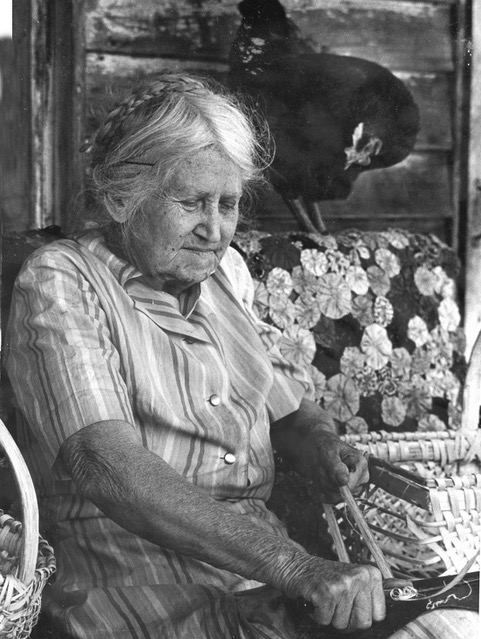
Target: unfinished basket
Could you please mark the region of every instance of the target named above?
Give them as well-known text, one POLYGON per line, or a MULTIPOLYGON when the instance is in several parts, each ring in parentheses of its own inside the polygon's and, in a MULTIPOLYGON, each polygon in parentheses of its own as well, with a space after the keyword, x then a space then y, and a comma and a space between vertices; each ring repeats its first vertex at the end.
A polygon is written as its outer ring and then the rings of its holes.
MULTIPOLYGON (((357 500, 366 521, 389 564, 394 575, 411 579, 458 574, 479 551, 481 528, 481 474, 442 476, 435 475, 443 469, 430 467, 429 472, 434 472, 433 476, 424 480, 420 475, 413 481, 396 472, 387 472, 381 482, 382 488, 376 485, 376 479, 370 486, 366 496, 357 500)), ((337 514, 350 560, 359 563, 371 562, 372 558, 355 524, 343 507, 337 514)))
MULTIPOLYGON (((481 435, 479 427, 479 413, 481 398, 481 334, 474 347, 470 360, 463 393, 462 429, 456 431, 400 432, 396 433, 378 432, 344 436, 346 441, 366 452, 372 461, 380 460, 378 464, 371 463, 371 483, 365 496, 358 501, 367 522, 396 576, 411 578, 426 578, 459 573, 474 556, 478 555, 477 566, 481 567, 479 557, 481 533, 481 435)), ((372 561, 372 557, 344 507, 340 506, 336 512, 350 560, 361 563, 372 561)))
POLYGON ((21 501, 23 524, 0 510, 0 639, 26 639, 37 621, 40 609, 42 591, 48 579, 55 571, 56 566, 53 550, 44 539, 39 536, 38 509, 35 490, 27 467, 17 446, 3 422, 0 419, 0 446, 4 451, 15 477, 21 501))

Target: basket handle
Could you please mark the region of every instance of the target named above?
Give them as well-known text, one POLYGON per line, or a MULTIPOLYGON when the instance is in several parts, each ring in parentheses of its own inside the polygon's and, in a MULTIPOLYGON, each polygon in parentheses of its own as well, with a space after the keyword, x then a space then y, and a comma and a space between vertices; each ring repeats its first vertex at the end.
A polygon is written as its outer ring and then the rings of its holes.
POLYGON ((351 491, 347 485, 338 487, 341 495, 358 526, 365 543, 372 555, 374 560, 382 575, 383 579, 392 579, 393 575, 391 568, 384 556, 384 555, 369 527, 351 491))
POLYGON ((0 419, 0 445, 3 449, 10 463, 20 497, 23 518, 18 575, 19 580, 27 586, 34 578, 37 561, 39 540, 39 521, 37 497, 29 471, 22 455, 16 443, 4 423, 0 419))

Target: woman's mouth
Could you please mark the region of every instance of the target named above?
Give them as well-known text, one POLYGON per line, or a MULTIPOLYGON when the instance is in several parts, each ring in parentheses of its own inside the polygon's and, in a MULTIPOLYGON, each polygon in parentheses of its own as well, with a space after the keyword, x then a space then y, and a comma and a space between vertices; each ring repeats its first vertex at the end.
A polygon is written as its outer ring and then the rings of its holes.
POLYGON ((201 254, 215 254, 215 250, 213 249, 203 249, 192 247, 183 247, 185 251, 186 250, 194 253, 201 254))

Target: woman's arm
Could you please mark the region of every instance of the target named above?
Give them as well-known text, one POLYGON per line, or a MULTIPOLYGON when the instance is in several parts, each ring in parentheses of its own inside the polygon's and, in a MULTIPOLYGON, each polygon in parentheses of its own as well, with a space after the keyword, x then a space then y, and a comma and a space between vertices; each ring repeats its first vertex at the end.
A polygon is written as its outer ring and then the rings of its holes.
MULTIPOLYGON (((127 422, 113 421, 91 425, 68 438, 61 448, 60 453, 63 461, 82 494, 93 502, 109 517, 125 528, 154 543, 232 571, 246 573, 244 546, 248 544, 261 545, 266 534, 264 528, 255 535, 248 534, 243 528, 244 517, 230 512, 219 502, 181 476, 158 456, 144 448, 135 430, 127 422)), ((295 545, 286 544, 286 560, 295 556, 298 551, 295 545)), ((269 550, 269 542, 259 549, 259 557, 269 550)), ((269 540, 279 547, 279 538, 272 536, 269 540)), ((267 557, 265 562, 267 567, 271 560, 267 557)), ((253 529, 251 520, 248 528, 253 529)))
POLYGON ((119 525, 157 544, 249 578, 266 583, 293 597, 303 597, 315 606, 317 622, 324 624, 332 623, 339 628, 363 628, 384 617, 385 607, 380 572, 372 566, 358 566, 327 561, 310 555, 295 544, 282 540, 248 518, 231 512, 223 503, 215 500, 180 476, 161 459, 143 447, 134 429, 126 422, 113 421, 94 424, 69 437, 61 447, 60 456, 81 492, 119 525))

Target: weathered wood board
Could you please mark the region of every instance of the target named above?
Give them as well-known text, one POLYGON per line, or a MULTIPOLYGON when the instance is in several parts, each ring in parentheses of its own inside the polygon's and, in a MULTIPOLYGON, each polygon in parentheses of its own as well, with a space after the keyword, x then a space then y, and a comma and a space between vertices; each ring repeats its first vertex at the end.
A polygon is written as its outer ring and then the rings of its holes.
POLYGON ((453 85, 451 76, 441 73, 395 72, 396 76, 401 79, 410 91, 419 108, 420 116, 420 130, 417 138, 416 149, 435 150, 450 150, 453 145, 453 132, 454 126, 452 114, 453 106, 453 85))
POLYGON ((441 70, 448 71, 453 69, 452 51, 450 41, 446 36, 450 31, 451 18, 449 5, 424 2, 407 2, 386 0, 382 4, 378 2, 361 2, 321 3, 323 8, 314 8, 310 10, 294 9, 290 15, 303 34, 313 42, 318 50, 360 57, 377 62, 392 70, 409 70, 424 71, 441 70))
MULTIPOLYGON (((450 184, 447 159, 440 153, 414 153, 398 165, 382 170, 369 171, 361 175, 354 184, 352 192, 346 200, 337 200, 325 201, 320 204, 323 218, 329 230, 335 232, 347 227, 357 227, 367 230, 381 230, 387 226, 398 226, 422 232, 432 232, 436 229, 440 238, 448 241, 451 223, 448 221, 451 215, 450 194, 450 184)), ((271 193, 259 205, 257 216, 261 227, 272 232, 277 227, 287 230, 294 228, 291 214, 280 197, 271 193)))
POLYGON ((24 228, 30 206, 30 198, 29 181, 30 166, 25 161, 29 144, 28 135, 28 126, 19 119, 19 113, 24 105, 20 77, 14 66, 15 54, 12 39, 2 38, 0 42, 0 191, 0 215, 3 231, 16 231, 24 228))
POLYGON ((89 135, 98 122, 109 109, 135 87, 148 79, 165 72, 184 72, 213 77, 220 81, 225 79, 227 72, 227 66, 221 62, 217 63, 194 60, 172 59, 128 56, 113 54, 91 54, 86 55, 86 79, 85 90, 86 112, 86 134, 89 135))
POLYGON ((144 0, 140 3, 129 0, 93 0, 88 3, 86 18, 86 47, 90 50, 131 53, 141 53, 145 55, 187 57, 201 56, 221 59, 226 56, 239 22, 236 0, 211 1, 167 0, 144 0))
POLYGON ((481 156, 480 152, 481 144, 481 2, 474 2, 473 11, 473 50, 471 64, 472 74, 470 113, 470 146, 468 180, 468 228, 466 253, 467 253, 465 321, 467 334, 467 352, 470 353, 481 330, 481 166, 481 156))
MULTIPOLYGON (((419 2, 411 0, 397 1, 388 0, 378 1, 340 0, 324 2, 320 0, 286 0, 282 3, 290 17, 316 50, 356 56, 376 61, 391 69, 418 70, 453 70, 451 42, 448 37, 451 21, 450 2, 419 2)), ((240 21, 236 0, 144 0, 140 3, 129 0, 89 0, 86 15, 86 48, 91 51, 117 52, 151 56, 198 57, 226 59, 240 21)))
MULTIPOLYGON (((98 118, 116 101, 120 99, 136 85, 149 78, 166 71, 175 71, 188 72, 211 76, 222 82, 227 82, 228 67, 225 63, 197 60, 171 59, 112 54, 89 53, 86 59, 86 76, 87 134, 96 126, 98 118)), ((397 73, 396 75, 407 85, 419 107, 421 116, 421 128, 416 145, 417 150, 449 150, 452 146, 452 124, 450 108, 450 85, 447 77, 443 74, 397 73)))

